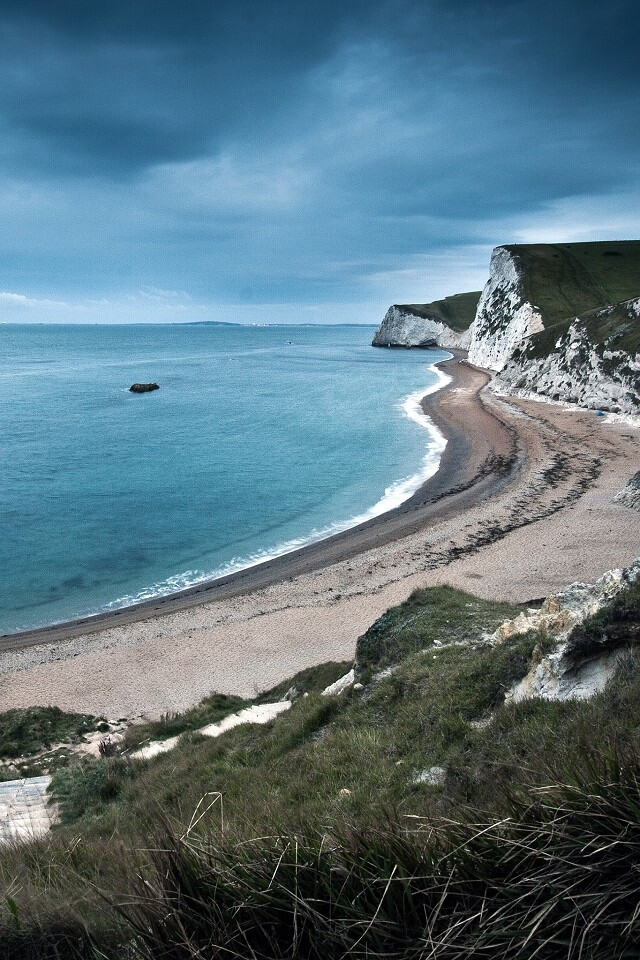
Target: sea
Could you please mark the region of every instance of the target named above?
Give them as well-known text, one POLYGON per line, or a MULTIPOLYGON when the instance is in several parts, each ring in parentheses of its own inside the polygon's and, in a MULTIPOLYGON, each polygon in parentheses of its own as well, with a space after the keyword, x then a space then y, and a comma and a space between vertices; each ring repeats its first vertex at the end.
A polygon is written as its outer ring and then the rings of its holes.
POLYGON ((402 503, 435 471, 446 441, 420 408, 420 399, 447 381, 433 365, 449 355, 442 351, 408 351, 371 348, 374 326, 252 326, 202 323, 175 325, 0 325, 0 633, 11 633, 131 605, 248 567, 354 526, 402 503), (141 395, 128 392, 133 382, 157 382, 161 389, 141 395))

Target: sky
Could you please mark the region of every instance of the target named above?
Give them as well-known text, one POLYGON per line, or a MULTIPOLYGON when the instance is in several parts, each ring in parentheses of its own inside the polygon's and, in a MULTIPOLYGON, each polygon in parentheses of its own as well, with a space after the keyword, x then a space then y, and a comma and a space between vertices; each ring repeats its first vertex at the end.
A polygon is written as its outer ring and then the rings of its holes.
POLYGON ((0 0, 0 322, 178 322, 204 320, 251 322, 379 322, 389 303, 422 302, 483 286, 492 247, 501 243, 640 238, 640 9, 634 0, 534 0, 394 0, 390 2, 323 0, 0 0))

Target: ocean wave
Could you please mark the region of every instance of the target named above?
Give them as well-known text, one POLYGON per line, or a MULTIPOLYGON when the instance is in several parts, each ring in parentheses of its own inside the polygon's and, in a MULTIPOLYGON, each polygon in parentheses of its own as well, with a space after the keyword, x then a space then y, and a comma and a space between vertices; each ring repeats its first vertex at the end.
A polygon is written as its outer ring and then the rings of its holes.
POLYGON ((240 571, 254 567, 358 526, 398 507, 416 493, 419 488, 437 472, 442 454, 446 446, 446 438, 423 410, 422 399, 438 391, 451 381, 451 377, 433 364, 426 369, 437 377, 436 382, 429 387, 412 392, 398 403, 397 410, 429 433, 429 443, 419 471, 407 477, 395 481, 385 489, 383 496, 367 510, 344 521, 339 521, 322 528, 313 529, 308 535, 287 540, 276 546, 255 552, 247 556, 234 558, 212 571, 189 570, 152 585, 134 594, 121 597, 103 606, 101 612, 120 609, 142 602, 165 596, 206 583, 210 583, 240 571))

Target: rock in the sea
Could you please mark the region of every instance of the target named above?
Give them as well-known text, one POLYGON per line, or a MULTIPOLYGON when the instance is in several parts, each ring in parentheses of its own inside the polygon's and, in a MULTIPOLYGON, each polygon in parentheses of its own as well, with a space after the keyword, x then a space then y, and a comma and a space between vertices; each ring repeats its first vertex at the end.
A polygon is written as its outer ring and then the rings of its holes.
POLYGON ((130 392, 139 393, 143 393, 153 391, 159 389, 159 385, 156 383, 134 383, 129 389, 130 392))

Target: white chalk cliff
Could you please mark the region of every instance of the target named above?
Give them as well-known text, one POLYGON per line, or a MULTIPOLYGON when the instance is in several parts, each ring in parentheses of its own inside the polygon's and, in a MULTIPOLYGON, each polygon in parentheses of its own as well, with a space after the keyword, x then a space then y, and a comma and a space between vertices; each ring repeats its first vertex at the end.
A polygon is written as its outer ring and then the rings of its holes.
POLYGON ((469 329, 458 333, 434 317, 422 316, 412 311, 409 307, 393 305, 389 309, 374 336, 373 346, 408 347, 438 347, 454 349, 468 349, 470 338, 469 329))
MULTIPOLYGON (((396 347, 437 347, 468 350, 468 362, 498 374, 492 385, 503 392, 524 396, 537 395, 582 406, 627 415, 640 415, 640 353, 636 353, 635 330, 640 320, 640 296, 611 305, 606 292, 567 246, 544 245, 497 246, 491 256, 490 275, 480 296, 471 326, 460 332, 447 325, 450 316, 459 316, 462 304, 467 316, 473 315, 475 302, 469 303, 470 293, 423 305, 395 305, 390 307, 374 337, 373 345, 396 347), (534 303, 532 291, 537 291, 542 303, 534 303), (458 307, 458 314, 449 312, 454 301, 458 307)), ((602 256, 623 256, 618 250, 604 250, 602 256)))
POLYGON ((637 324, 640 317, 640 298, 634 298, 573 321, 568 328, 561 329, 555 342, 542 350, 536 338, 522 344, 504 364, 494 383, 495 387, 509 393, 519 395, 537 394, 551 399, 574 403, 588 409, 596 409, 628 415, 640 415, 640 354, 632 354, 623 349, 615 349, 619 338, 613 331, 637 324), (589 333, 593 325, 605 332, 604 338, 589 333))
POLYGON ((492 253, 489 278, 482 292, 474 321, 470 328, 469 361, 477 366, 494 371, 501 370, 512 353, 529 336, 544 329, 543 317, 539 309, 527 299, 522 268, 518 257, 506 247, 496 247, 492 253))

